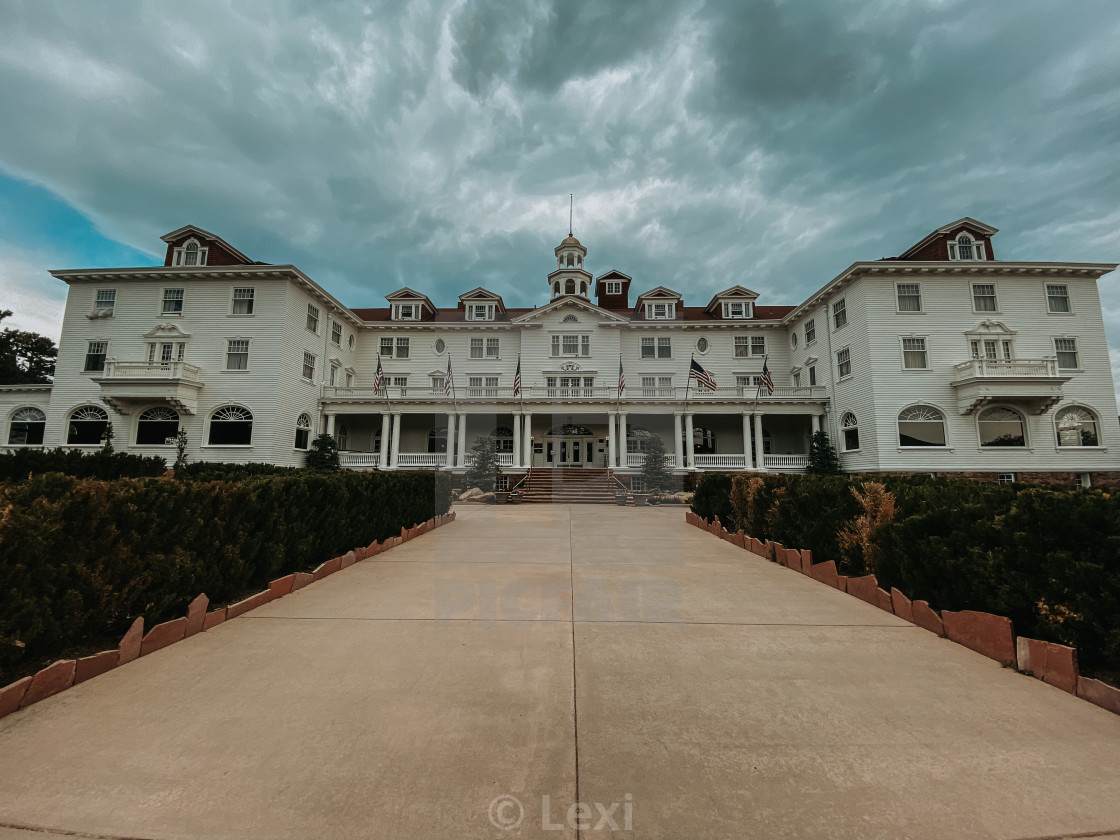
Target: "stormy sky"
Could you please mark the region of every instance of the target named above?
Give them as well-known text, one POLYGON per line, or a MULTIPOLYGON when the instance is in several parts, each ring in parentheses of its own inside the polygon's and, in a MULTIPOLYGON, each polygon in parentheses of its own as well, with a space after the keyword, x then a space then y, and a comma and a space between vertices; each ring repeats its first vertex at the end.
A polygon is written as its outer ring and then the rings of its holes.
MULTIPOLYGON (((348 305, 378 306, 387 292, 408 284, 447 307, 464 290, 485 285, 515 307, 544 303, 553 247, 567 234, 569 193, 575 193, 575 233, 589 249, 588 268, 595 274, 618 267, 642 289, 666 284, 697 304, 736 282, 761 292, 761 303, 797 303, 854 261, 897 254, 937 227, 967 214, 1001 229, 994 246, 1000 259, 1120 262, 1120 5, 1113 0, 925 0, 874 2, 819 0, 470 2, 365 2, 274 0, 96 3, 0 0, 0 308, 16 309, 15 324, 57 336, 65 288, 46 269, 153 264, 162 258, 160 235, 190 222, 217 233, 257 260, 296 264, 348 305)), ((1101 283, 1116 378, 1120 382, 1120 279, 1114 271, 1101 283)))

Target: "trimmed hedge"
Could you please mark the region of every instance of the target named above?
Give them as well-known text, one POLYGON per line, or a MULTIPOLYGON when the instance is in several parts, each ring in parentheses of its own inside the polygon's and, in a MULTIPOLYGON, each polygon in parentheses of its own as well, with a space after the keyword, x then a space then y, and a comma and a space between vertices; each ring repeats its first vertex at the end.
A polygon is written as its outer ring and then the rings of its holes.
POLYGON ((147 626, 182 615, 189 601, 204 591, 215 604, 225 603, 286 573, 308 569, 358 546, 385 539, 450 508, 450 478, 435 472, 300 472, 235 481, 201 482, 168 478, 101 481, 49 474, 0 487, 0 685, 5 684, 29 664, 100 637, 118 638, 137 616, 143 615, 147 626))
POLYGON ((57 448, 52 450, 32 449, 20 449, 0 454, 0 481, 23 481, 32 476, 55 472, 77 477, 107 480, 126 478, 153 477, 161 475, 168 469, 164 458, 157 456, 143 456, 121 452, 107 453, 101 450, 89 453, 82 450, 57 448))
POLYGON ((300 467, 287 467, 258 462, 236 463, 202 461, 189 463, 176 470, 176 477, 200 481, 233 480, 264 476, 287 475, 300 471, 300 467))
MULTIPOLYGON (((983 611, 1011 617, 1018 634, 1077 647, 1083 667, 1120 672, 1120 495, 1091 490, 1065 490, 918 476, 766 476, 758 493, 755 516, 742 527, 754 537, 812 551, 816 562, 834 560, 842 574, 857 576, 873 571, 883 588, 897 587, 912 599, 925 599, 939 609, 983 611), (897 513, 894 521, 875 532, 880 562, 870 570, 858 552, 841 550, 836 534, 862 512, 850 490, 872 480, 884 484, 896 497, 897 513)), ((725 474, 707 474, 700 480, 691 509, 707 519, 717 514, 730 531, 735 521, 731 501, 732 477, 725 474)))

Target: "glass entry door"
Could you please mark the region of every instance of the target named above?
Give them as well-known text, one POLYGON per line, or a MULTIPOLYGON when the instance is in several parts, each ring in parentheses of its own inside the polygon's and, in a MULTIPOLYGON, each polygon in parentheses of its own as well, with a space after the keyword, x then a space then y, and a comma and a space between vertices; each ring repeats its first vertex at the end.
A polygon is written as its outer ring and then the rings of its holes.
POLYGON ((596 439, 592 437, 577 437, 566 436, 562 437, 551 437, 545 440, 545 453, 547 465, 551 467, 588 467, 592 465, 596 447, 596 439))

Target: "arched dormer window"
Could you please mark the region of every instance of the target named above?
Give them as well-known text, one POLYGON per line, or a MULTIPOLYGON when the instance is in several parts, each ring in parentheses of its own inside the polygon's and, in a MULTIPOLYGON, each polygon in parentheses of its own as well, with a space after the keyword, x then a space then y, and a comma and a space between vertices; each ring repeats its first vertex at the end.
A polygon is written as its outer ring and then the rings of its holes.
POLYGON ((178 266, 188 266, 207 265, 208 248, 201 246, 197 239, 190 238, 180 247, 175 249, 174 256, 173 265, 178 266))
POLYGON ((950 260, 985 260, 983 244, 966 232, 961 232, 955 239, 948 242, 948 252, 950 260))

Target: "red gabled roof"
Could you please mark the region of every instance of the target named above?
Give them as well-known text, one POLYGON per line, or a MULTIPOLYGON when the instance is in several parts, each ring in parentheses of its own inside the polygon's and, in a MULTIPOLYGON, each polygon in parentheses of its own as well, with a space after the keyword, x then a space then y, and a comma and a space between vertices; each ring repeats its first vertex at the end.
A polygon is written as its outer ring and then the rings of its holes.
MULTIPOLYGON (((740 319, 727 319, 712 317, 704 307, 692 307, 680 306, 681 317, 677 321, 724 323, 736 322, 740 319)), ((748 322, 754 320, 780 320, 794 310, 796 306, 763 306, 755 305, 753 318, 744 320, 748 322)), ((367 322, 390 322, 390 310, 386 308, 358 308, 350 310, 359 318, 367 322)), ((452 310, 440 310, 438 314, 427 322, 460 323, 465 321, 465 313, 461 308, 452 310)), ((481 324, 506 322, 533 311, 533 308, 511 308, 499 313, 494 322, 477 322, 481 324)), ((612 308, 607 311, 632 320, 644 320, 634 317, 634 310, 629 308, 612 308)), ((658 321, 653 323, 673 323, 670 321, 658 321)), ((411 321, 399 323, 411 324, 420 322, 411 321)))

